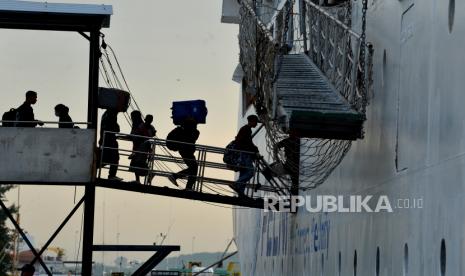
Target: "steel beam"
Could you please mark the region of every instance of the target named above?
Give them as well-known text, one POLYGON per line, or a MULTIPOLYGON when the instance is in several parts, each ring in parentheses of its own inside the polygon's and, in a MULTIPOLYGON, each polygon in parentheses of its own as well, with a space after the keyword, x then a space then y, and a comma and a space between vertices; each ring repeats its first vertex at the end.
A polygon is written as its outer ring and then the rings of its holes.
POLYGON ((90 41, 90 36, 81 31, 78 31, 78 33, 89 41, 90 41))
POLYGON ((53 183, 41 181, 34 182, 28 181, 0 181, 0 185, 31 185, 46 186, 44 185, 51 186, 84 186, 88 183, 86 182, 55 182, 53 183))
POLYGON ((134 272, 131 276, 143 276, 147 275, 150 271, 172 252, 180 250, 180 246, 167 246, 145 245, 94 245, 93 248, 94 251, 156 251, 156 253, 151 257, 134 272))
MULTIPOLYGON (((42 248, 38 253, 39 256, 41 256, 56 237, 61 231, 67 223, 72 217, 79 208, 84 201, 85 197, 84 195, 81 199, 72 210, 59 226, 42 248)), ((31 263, 32 264, 34 264, 37 260, 37 256, 36 256, 31 263)))
POLYGON ((145 251, 160 251, 167 250, 171 252, 172 251, 178 251, 180 250, 180 246, 167 246, 145 245, 94 245, 93 247, 93 251, 114 251, 112 252, 119 251, 136 251, 140 252, 145 251))
POLYGON ((146 185, 140 185, 132 183, 128 183, 103 179, 97 179, 97 186, 106 188, 129 191, 172 197, 203 201, 238 206, 242 206, 246 207, 264 209, 264 200, 261 198, 252 199, 243 197, 227 196, 216 194, 201 193, 201 192, 185 190, 174 189, 166 187, 162 187, 146 185))
MULTIPOLYGON (((90 32, 90 45, 89 68, 89 84, 88 107, 88 122, 91 122, 88 128, 93 129, 97 129, 98 113, 98 107, 97 103, 98 99, 99 64, 100 53, 99 46, 100 48, 99 30, 94 30, 90 32)), ((94 234, 94 223, 95 201, 95 186, 93 182, 88 182, 85 187, 84 223, 83 232, 82 270, 82 275, 92 275, 92 250, 94 234)), ((92 178, 95 179, 95 173, 93 173, 92 178)))
POLYGON ((171 250, 161 250, 156 253, 150 258, 133 273, 132 276, 146 276, 150 271, 172 252, 171 250))
POLYGON ((0 205, 3 210, 9 219, 28 246, 33 254, 38 260, 40 264, 43 268, 47 274, 47 275, 52 276, 52 274, 40 256, 19 225, 16 221, 11 213, 5 205, 1 199, 0 200, 0 205))
POLYGON ((237 254, 239 252, 237 251, 236 251, 232 253, 224 257, 224 256, 218 261, 206 267, 200 271, 195 274, 192 275, 195 276, 199 275, 204 272, 213 267, 220 264, 225 260, 237 254))

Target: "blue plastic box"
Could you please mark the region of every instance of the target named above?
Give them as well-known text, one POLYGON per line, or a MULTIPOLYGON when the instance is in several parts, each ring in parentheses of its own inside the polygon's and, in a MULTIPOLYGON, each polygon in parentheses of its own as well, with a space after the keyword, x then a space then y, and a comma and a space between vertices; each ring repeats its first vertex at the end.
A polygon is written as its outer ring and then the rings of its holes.
POLYGON ((172 117, 174 125, 180 125, 185 119, 192 118, 199 124, 206 124, 206 118, 208 111, 206 107, 206 102, 203 100, 192 100, 190 101, 177 101, 172 103, 172 117))

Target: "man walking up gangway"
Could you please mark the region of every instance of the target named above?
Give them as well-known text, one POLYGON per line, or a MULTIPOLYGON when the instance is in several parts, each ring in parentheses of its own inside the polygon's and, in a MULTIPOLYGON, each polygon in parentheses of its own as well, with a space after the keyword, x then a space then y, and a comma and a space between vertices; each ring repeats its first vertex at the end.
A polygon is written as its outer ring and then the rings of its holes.
MULTIPOLYGON (((224 163, 210 160, 218 160, 213 155, 222 156, 227 149, 203 145, 198 145, 179 142, 181 144, 189 145, 195 147, 197 151, 198 172, 193 179, 192 189, 185 189, 156 186, 147 181, 142 184, 131 182, 119 181, 112 179, 105 179, 99 176, 96 185, 102 187, 175 197, 217 203, 255 208, 263 208, 265 195, 273 194, 283 196, 290 194, 290 188, 280 178, 273 178, 265 184, 259 185, 259 179, 263 169, 269 168, 268 164, 261 158, 257 158, 252 183, 239 183, 233 180, 224 179, 216 177, 214 172, 227 171, 232 170, 224 163), (238 185, 244 186, 244 196, 236 197, 229 187, 235 187, 238 185)), ((167 140, 146 137, 152 145, 152 151, 149 155, 149 159, 153 160, 153 164, 148 169, 147 175, 167 179, 173 174, 170 168, 184 162, 183 158, 171 155, 165 153, 167 140)), ((118 149, 120 156, 129 156, 135 153, 130 144, 123 145, 123 141, 118 149)), ((113 133, 118 140, 129 141, 135 139, 134 135, 113 133)), ((118 171, 130 171, 134 169, 145 169, 143 168, 133 168, 129 165, 119 164, 118 171)), ((239 150, 234 150, 241 153, 251 154, 249 152, 242 152, 239 150)), ((99 167, 103 167, 107 164, 103 163, 99 167)), ((157 180, 153 183, 159 183, 162 181, 157 180)), ((106 145, 101 145, 105 149, 106 145)), ((103 156, 101 160, 106 160, 103 156)))

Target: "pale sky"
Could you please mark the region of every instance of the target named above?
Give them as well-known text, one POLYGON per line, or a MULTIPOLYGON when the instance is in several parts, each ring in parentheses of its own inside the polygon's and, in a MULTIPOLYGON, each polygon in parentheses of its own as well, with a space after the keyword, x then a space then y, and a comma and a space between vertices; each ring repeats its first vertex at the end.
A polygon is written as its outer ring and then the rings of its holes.
MULTIPOLYGON (((106 40, 116 50, 130 86, 143 112, 154 114, 158 135, 164 138, 173 127, 170 117, 170 108, 172 100, 205 99, 209 112, 206 125, 198 126, 201 133, 198 143, 223 147, 236 135, 239 86, 230 79, 238 61, 237 25, 220 24, 222 1, 216 0, 136 0, 115 0, 97 1, 83 0, 79 3, 113 4, 114 13, 110 29, 104 29, 106 40)), ((33 31, 0 30, 0 67, 2 98, 0 105, 2 113, 10 108, 19 106, 24 101, 24 92, 31 89, 39 93, 38 102, 34 107, 36 117, 42 120, 58 120, 53 114, 53 108, 58 102, 70 106, 70 114, 74 121, 86 121, 88 42, 77 33, 68 33, 33 31)), ((149 244, 160 241, 159 235, 166 232, 172 226, 165 244, 181 244, 181 253, 191 253, 193 244, 195 252, 208 251, 223 251, 232 235, 232 212, 230 208, 215 207, 199 202, 126 192, 98 189, 97 194, 95 220, 95 244, 116 244, 119 231, 119 244, 149 244)), ((21 225, 33 235, 38 245, 42 245, 73 206, 74 187, 38 186, 21 186, 21 225)), ((80 231, 82 212, 80 210, 52 245, 65 248, 69 260, 73 260, 80 231)), ((105 262, 112 263, 116 256, 114 253, 105 253, 105 262)), ((8 194, 9 203, 16 202, 17 189, 8 194)), ((129 130, 121 114, 119 120, 124 132, 129 130)), ((102 253, 95 253, 94 261, 102 261, 102 253)), ((84 189, 78 187, 78 199, 84 189)), ((77 3, 72 1, 63 0, 59 2, 77 3)), ((232 173, 222 177, 232 178, 232 173)))

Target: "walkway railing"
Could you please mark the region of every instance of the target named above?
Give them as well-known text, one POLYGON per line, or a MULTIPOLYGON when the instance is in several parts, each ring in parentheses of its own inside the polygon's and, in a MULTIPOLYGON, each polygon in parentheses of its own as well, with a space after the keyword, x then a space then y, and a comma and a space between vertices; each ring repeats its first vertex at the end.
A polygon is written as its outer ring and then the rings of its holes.
MULTIPOLYGON (((117 165, 119 172, 132 172, 139 171, 141 175, 145 176, 144 181, 133 184, 148 185, 161 185, 166 186, 167 178, 175 173, 179 170, 184 168, 184 161, 178 154, 168 149, 166 145, 167 140, 127 134, 109 132, 105 132, 101 140, 105 142, 101 146, 99 166, 101 168, 106 166, 117 165), (132 150, 132 140, 139 139, 144 140, 146 151, 132 150), (116 139, 122 142, 118 147, 113 147, 105 144, 107 135, 115 135, 116 139), (133 166, 121 157, 134 158, 143 158, 142 166, 133 166), (117 152, 121 158, 119 164, 109 162, 105 155, 106 153, 111 155, 117 152)), ((232 176, 227 177, 228 172, 232 172, 231 168, 221 161, 225 152, 224 148, 196 144, 196 160, 198 164, 198 171, 192 191, 203 193, 208 193, 232 196, 234 191, 230 187, 240 184, 246 185, 246 196, 253 198, 261 197, 263 193, 256 193, 259 191, 274 193, 281 195, 289 195, 289 187, 280 178, 268 178, 260 177, 264 170, 269 169, 268 165, 262 158, 258 158, 254 164, 255 173, 253 179, 248 183, 237 183, 232 176)), ((242 154, 255 154, 251 152, 233 150, 242 154)), ((177 182, 184 185, 186 181, 179 178, 177 182)), ((98 178, 102 179, 102 169, 99 170, 98 178)), ((189 145, 193 144, 184 143, 176 141, 176 143, 189 145)), ((247 167, 235 166, 240 169, 244 169, 247 167)))
POLYGON ((297 39, 303 42, 300 48, 296 42, 296 51, 305 52, 320 69, 346 100, 349 102, 353 109, 363 114, 368 103, 368 96, 371 86, 372 70, 371 72, 373 54, 371 46, 365 42, 365 31, 362 26, 361 34, 354 31, 352 24, 351 1, 335 7, 322 7, 308 0, 303 0, 302 14, 294 14, 295 21, 300 20, 302 24, 294 24, 295 28, 294 32, 297 39))
POLYGON ((37 124, 41 123, 45 125, 71 125, 69 124, 76 126, 87 126, 91 124, 90 122, 68 122, 48 121, 39 121, 41 120, 33 121, 16 121, 4 120, 0 120, 0 127, 8 127, 3 124, 10 124, 13 126, 7 126, 10 127, 17 127, 14 125, 19 124, 37 124))

